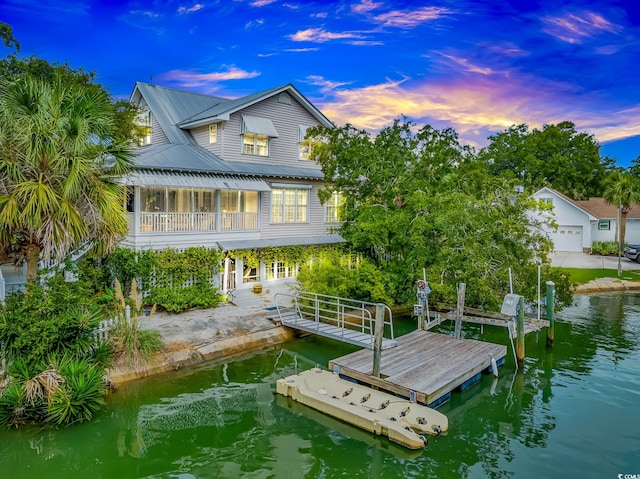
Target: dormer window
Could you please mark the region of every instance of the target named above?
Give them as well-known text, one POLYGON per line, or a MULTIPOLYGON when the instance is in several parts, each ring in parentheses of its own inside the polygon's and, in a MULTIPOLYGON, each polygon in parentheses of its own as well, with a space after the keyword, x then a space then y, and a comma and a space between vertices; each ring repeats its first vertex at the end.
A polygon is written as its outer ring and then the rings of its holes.
POLYGON ((262 156, 269 156, 269 139, 279 137, 278 133, 270 119, 246 115, 242 115, 243 154, 262 156))
POLYGON ((310 159, 311 145, 311 141, 306 139, 306 132, 309 127, 305 126, 299 125, 298 130, 299 159, 306 161, 310 159))
POLYGON ((152 116, 151 111, 145 111, 138 116, 136 123, 140 128, 139 146, 142 146, 151 144, 152 122, 152 116))
POLYGON ((217 123, 213 123, 215 124, 209 125, 209 142, 210 144, 215 143, 217 142, 218 134, 218 128, 219 124, 217 123))

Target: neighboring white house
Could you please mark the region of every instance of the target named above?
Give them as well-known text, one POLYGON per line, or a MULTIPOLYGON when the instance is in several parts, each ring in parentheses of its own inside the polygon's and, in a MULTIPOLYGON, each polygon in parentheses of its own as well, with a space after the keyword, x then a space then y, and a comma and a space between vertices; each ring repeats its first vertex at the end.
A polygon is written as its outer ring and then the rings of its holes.
MULTIPOLYGON (((291 84, 236 99, 227 99, 138 82, 129 100, 143 110, 140 120, 148 132, 134 156, 135 170, 123 180, 129 189, 127 209, 130 217, 129 233, 121 244, 129 248, 159 250, 170 247, 180 250, 193 246, 203 246, 228 251, 278 246, 336 244, 344 240, 332 231, 338 224, 338 209, 340 198, 336 194, 325 206, 319 202, 318 191, 324 186, 321 166, 309 160, 310 143, 304 138, 309 127, 319 125, 331 127, 332 123, 291 84)), ((278 261, 255 268, 246 267, 241 259, 228 258, 224 264, 220 287, 224 290, 248 287, 255 282, 275 282, 295 276, 297 267, 278 261)))
MULTIPOLYGON (((593 242, 600 241, 617 241, 617 224, 618 208, 609 204, 601 197, 591 198, 587 200, 574 200, 554 189, 546 187, 536 192, 533 196, 537 199, 552 205, 553 209, 551 215, 557 225, 556 229, 545 227, 545 231, 553 242, 556 251, 591 252, 593 242)), ((626 242, 631 244, 640 242, 640 206, 634 204, 627 216, 626 242)))

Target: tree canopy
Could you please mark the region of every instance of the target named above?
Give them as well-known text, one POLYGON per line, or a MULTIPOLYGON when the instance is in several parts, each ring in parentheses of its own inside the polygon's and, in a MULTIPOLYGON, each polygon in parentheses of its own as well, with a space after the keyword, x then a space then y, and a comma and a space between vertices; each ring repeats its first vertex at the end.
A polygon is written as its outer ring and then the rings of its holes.
MULTIPOLYGON (((422 277, 423 267, 433 291, 432 300, 452 304, 457 283, 466 282, 468 303, 495 309, 501 304, 502 297, 508 290, 508 269, 512 268, 516 290, 530 298, 534 297, 538 264, 545 266, 545 273, 550 274, 547 259, 552 243, 534 227, 530 212, 539 206, 532 196, 515 192, 516 180, 490 174, 485 164, 470 148, 460 145, 457 135, 452 129, 437 130, 428 125, 416 132, 412 123, 400 118, 373 138, 366 132, 347 125, 341 128, 313 128, 309 133, 316 141, 311 156, 322 165, 329 186, 322 196, 326 199, 335 188, 344 196, 345 223, 340 231, 357 251, 371 258, 386 278, 389 292, 397 301, 407 303, 415 296, 414 282, 422 277)), ((556 277, 556 281, 567 286, 566 278, 556 277)))
POLYGON ((107 93, 101 88, 86 88, 81 84, 67 83, 64 77, 57 74, 47 81, 28 74, 19 77, 3 76, 0 80, 0 254, 22 254, 27 258, 28 278, 34 280, 41 251, 46 260, 53 254, 60 260, 72 249, 87 241, 91 241, 95 251, 101 253, 108 252, 127 229, 122 187, 113 180, 127 172, 130 164, 130 141, 118 138, 114 107, 107 93))
POLYGON ((511 179, 532 190, 537 190, 545 186, 549 186, 577 200, 587 199, 591 197, 602 196, 604 190, 603 182, 608 172, 614 169, 614 161, 607 157, 601 157, 599 144, 591 134, 577 132, 573 123, 566 121, 556 124, 547 124, 541 129, 530 130, 526 124, 512 126, 503 132, 489 137, 490 144, 479 152, 479 156, 487 163, 490 173, 511 179))

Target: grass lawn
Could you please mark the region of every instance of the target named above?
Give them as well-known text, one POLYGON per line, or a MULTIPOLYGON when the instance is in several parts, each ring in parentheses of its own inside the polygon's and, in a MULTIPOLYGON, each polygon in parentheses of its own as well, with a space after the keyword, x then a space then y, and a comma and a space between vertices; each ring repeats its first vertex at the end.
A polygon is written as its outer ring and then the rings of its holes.
MULTIPOLYGON (((572 281, 578 284, 585 284, 593 280, 600 278, 618 278, 617 269, 592 269, 570 268, 557 268, 558 270, 565 271, 569 273, 572 281)), ((634 271, 622 271, 622 276, 618 279, 629 281, 640 281, 640 270, 634 271)))

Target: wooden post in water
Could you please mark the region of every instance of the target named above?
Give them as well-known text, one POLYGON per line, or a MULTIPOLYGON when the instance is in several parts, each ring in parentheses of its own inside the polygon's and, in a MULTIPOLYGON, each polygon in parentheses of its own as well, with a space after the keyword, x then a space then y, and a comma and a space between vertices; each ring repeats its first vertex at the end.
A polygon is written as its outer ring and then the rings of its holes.
POLYGON ((554 311, 555 289, 555 283, 551 281, 546 281, 546 309, 547 319, 549 322, 549 327, 547 331, 546 345, 549 347, 553 344, 555 331, 554 330, 554 311))
POLYGON ((466 283, 459 283, 458 287, 458 291, 457 304, 455 316, 455 323, 454 338, 459 340, 461 336, 462 320, 464 312, 464 307, 466 287, 466 283))
POLYGON ((384 326, 385 306, 381 303, 376 304, 376 309, 374 331, 373 367, 372 375, 376 377, 380 377, 380 369, 382 345, 384 326))
POLYGON ((518 368, 522 369, 524 365, 525 351, 525 342, 524 319, 524 297, 520 295, 519 300, 516 333, 517 334, 516 341, 516 356, 518 368))

